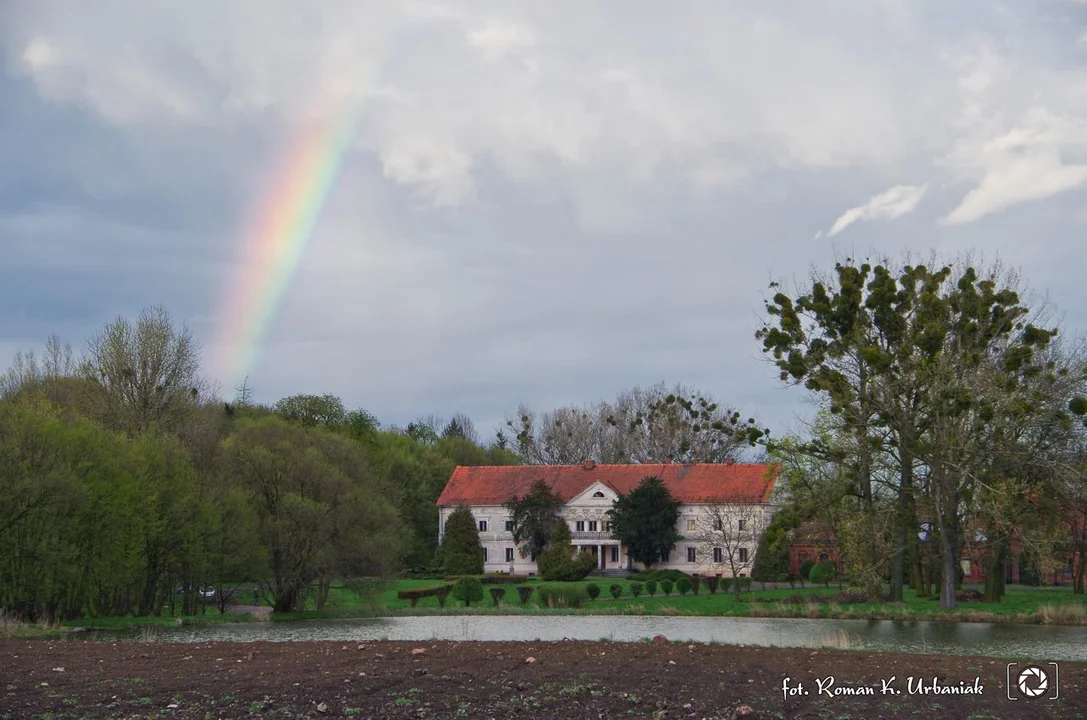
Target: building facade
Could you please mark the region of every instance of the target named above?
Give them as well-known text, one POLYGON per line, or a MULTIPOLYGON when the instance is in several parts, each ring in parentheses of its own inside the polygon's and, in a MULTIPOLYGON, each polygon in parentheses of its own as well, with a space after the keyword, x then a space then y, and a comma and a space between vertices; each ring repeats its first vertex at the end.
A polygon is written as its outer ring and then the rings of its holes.
POLYGON ((505 503, 525 495, 535 481, 542 479, 565 503, 559 515, 569 524, 574 552, 593 554, 598 570, 619 572, 642 569, 613 534, 608 512, 617 498, 630 492, 646 477, 657 476, 680 503, 677 531, 681 537, 674 549, 652 567, 726 576, 749 575, 761 531, 769 521, 774 506, 770 502, 778 467, 764 464, 715 464, 599 465, 591 462, 580 465, 456 467, 439 499, 439 534, 443 536, 447 518, 458 505, 468 506, 475 518, 485 556, 484 571, 531 575, 537 572, 536 562, 522 556, 512 537, 512 520, 505 503))

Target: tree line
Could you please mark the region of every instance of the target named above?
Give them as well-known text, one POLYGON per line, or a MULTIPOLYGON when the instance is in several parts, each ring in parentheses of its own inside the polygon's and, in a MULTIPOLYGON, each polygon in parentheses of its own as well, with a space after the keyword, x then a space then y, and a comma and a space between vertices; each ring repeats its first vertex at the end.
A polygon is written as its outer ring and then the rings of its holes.
POLYGON ((998 602, 1004 590, 1005 566, 1015 554, 1041 574, 1072 565, 1074 592, 1083 593, 1087 495, 1084 417, 1087 413, 1087 366, 1083 339, 1064 337, 1054 307, 1030 295, 1019 275, 996 263, 986 266, 966 256, 953 261, 914 262, 907 256, 897 261, 839 262, 831 273, 817 273, 788 292, 775 282, 766 305, 766 321, 756 337, 785 384, 806 390, 818 403, 818 412, 805 433, 767 443, 772 457, 782 464, 783 509, 773 526, 775 542, 788 541, 787 525, 813 520, 827 527, 844 553, 852 583, 898 602, 909 585, 921 596, 939 594, 941 608, 954 608, 964 554, 985 567, 985 599, 998 602))

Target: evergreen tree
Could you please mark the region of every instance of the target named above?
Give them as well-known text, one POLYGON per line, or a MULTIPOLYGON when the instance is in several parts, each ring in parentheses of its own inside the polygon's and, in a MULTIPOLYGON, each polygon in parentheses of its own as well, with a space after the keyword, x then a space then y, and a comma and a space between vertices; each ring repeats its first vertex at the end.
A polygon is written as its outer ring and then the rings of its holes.
POLYGON ((613 532, 629 550, 631 557, 648 568, 660 561, 664 553, 672 550, 680 537, 676 528, 679 512, 679 503, 670 493, 659 477, 648 476, 627 496, 620 495, 609 512, 613 523, 613 532))
POLYGON ((562 498, 552 491, 545 481, 541 479, 535 482, 523 498, 514 498, 505 505, 512 517, 514 542, 520 545, 521 556, 536 561, 552 540, 552 529, 560 521, 559 512, 563 505, 562 498))
POLYGON ((446 523, 445 532, 439 554, 439 561, 447 574, 456 575, 474 575, 483 573, 483 555, 475 519, 467 506, 458 506, 450 515, 446 523))

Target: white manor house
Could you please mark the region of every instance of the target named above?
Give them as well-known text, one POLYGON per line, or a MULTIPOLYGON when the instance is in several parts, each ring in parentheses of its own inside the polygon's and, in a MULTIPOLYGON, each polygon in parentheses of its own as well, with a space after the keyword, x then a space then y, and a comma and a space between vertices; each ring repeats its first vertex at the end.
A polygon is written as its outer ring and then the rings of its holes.
POLYGON ((608 513, 619 494, 627 495, 647 476, 657 476, 680 504, 678 523, 679 540, 673 551, 652 567, 693 573, 743 576, 749 574, 759 537, 774 510, 770 500, 777 474, 778 466, 765 464, 599 464, 588 462, 578 465, 548 466, 457 466, 437 502, 439 509, 439 541, 444 534, 446 519, 459 504, 469 507, 476 521, 485 559, 484 572, 537 573, 536 563, 521 555, 513 540, 510 515, 504 504, 516 497, 523 497, 535 481, 543 479, 566 504, 560 514, 569 523, 575 552, 593 554, 599 571, 625 571, 643 569, 642 564, 633 562, 619 540, 612 535, 608 513))

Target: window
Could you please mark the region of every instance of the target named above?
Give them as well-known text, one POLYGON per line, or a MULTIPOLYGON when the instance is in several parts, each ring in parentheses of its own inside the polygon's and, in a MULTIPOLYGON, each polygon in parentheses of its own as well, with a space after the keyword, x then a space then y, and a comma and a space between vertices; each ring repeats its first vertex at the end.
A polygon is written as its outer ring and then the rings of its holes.
POLYGON ((723 524, 721 518, 714 518, 713 523, 713 531, 721 531, 723 528, 723 524))
POLYGON ((723 553, 722 548, 716 546, 713 550, 713 563, 723 563, 723 553))
POLYGON ((597 530, 597 521, 588 521, 588 530, 591 532, 596 532, 597 530))
POLYGON ((478 530, 481 532, 487 532, 487 520, 483 519, 478 521, 478 530))
POLYGON ((579 532, 583 532, 585 523, 583 523, 585 522, 580 520, 575 522, 575 531, 579 532))
POLYGON ((697 520, 690 518, 686 520, 686 531, 693 531, 697 529, 697 520))
POLYGON ((809 556, 807 552, 800 552, 798 555, 798 563, 801 565, 809 560, 809 556))
POLYGON ((600 491, 595 491, 592 497, 595 498, 603 498, 605 497, 604 493, 600 491))
POLYGON ((738 530, 741 531, 745 530, 745 526, 746 522, 744 519, 739 519, 738 522, 738 530))
POLYGON ((738 561, 741 563, 746 563, 748 560, 748 549, 743 547, 738 549, 738 561))
POLYGON ((514 562, 514 548, 505 548, 505 560, 508 562, 514 562))
POLYGON ((819 561, 822 562, 829 560, 829 557, 827 553, 821 553, 819 556, 819 561))
POLYGON ((610 533, 613 531, 613 522, 609 521, 605 523, 605 530, 610 533))
POLYGON ((694 563, 696 560, 696 549, 693 547, 686 547, 687 563, 694 563))
POLYGON ((508 532, 512 532, 513 530, 513 521, 511 520, 506 520, 505 523, 505 531, 508 532))
POLYGON ((613 563, 619 563, 619 547, 613 545, 610 550, 610 561, 613 563))
POLYGON ((483 557, 484 563, 488 562, 488 552, 487 548, 482 548, 483 557))

